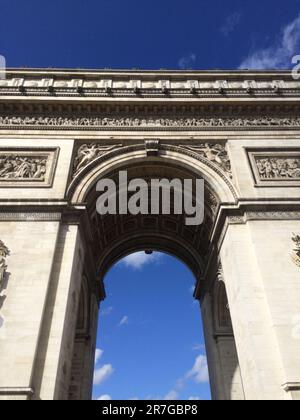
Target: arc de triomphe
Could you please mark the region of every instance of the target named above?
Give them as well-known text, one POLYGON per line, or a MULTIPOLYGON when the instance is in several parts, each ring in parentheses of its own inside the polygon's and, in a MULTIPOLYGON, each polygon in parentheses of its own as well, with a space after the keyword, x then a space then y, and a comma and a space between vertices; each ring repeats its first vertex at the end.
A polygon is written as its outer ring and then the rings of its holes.
POLYGON ((0 393, 0 399, 90 399, 91 395, 98 307, 105 294, 103 280, 106 273, 117 260, 131 252, 150 249, 165 251, 178 257, 191 268, 197 281, 194 297, 201 302, 212 391, 214 399, 268 399, 291 400, 300 398, 300 86, 288 72, 215 72, 26 70, 8 70, 6 80, 0 80, 0 393), (125 168, 130 177, 201 178, 206 182, 205 221, 200 227, 185 226, 181 216, 113 215, 102 217, 96 213, 96 182, 103 177, 113 178, 125 168))

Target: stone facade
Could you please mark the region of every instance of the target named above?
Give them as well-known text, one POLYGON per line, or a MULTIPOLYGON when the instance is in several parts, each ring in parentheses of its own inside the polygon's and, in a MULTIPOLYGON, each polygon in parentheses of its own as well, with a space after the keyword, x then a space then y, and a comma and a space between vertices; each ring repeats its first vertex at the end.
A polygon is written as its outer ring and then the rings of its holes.
POLYGON ((152 249, 173 253, 191 268, 197 281, 195 296, 201 303, 213 399, 221 400, 268 399, 300 400, 300 285, 299 280, 300 258, 300 86, 287 72, 144 72, 25 70, 10 70, 0 86, 0 399, 55 400, 91 399, 91 392, 98 311, 101 300, 105 298, 104 275, 118 259, 130 252, 152 249), (183 217, 177 215, 161 216, 99 216, 95 211, 97 181, 102 177, 116 177, 117 171, 128 169, 129 178, 203 178, 205 182, 205 219, 202 227, 185 226, 183 217))

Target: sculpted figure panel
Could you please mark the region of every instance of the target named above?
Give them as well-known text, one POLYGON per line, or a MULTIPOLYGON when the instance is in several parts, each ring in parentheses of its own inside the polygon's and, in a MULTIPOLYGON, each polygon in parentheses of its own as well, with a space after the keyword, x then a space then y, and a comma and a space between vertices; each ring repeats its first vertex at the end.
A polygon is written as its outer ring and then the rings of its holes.
POLYGON ((90 144, 85 144, 80 147, 77 152, 77 155, 74 161, 74 177, 83 169, 89 164, 99 157, 119 147, 123 147, 120 145, 104 146, 96 143, 90 144))
POLYGON ((53 181, 55 169, 59 151, 58 148, 33 149, 24 149, 20 148, 19 150, 13 149, 0 149, 0 187, 17 186, 27 187, 42 186, 51 186, 53 181))
POLYGON ((231 116, 223 116, 219 118, 207 116, 185 117, 180 118, 164 117, 159 118, 148 116, 143 117, 139 116, 124 115, 124 117, 120 116, 81 116, 76 117, 70 116, 64 116, 34 115, 8 115, 10 116, 0 115, 0 125, 7 127, 24 126, 51 127, 88 128, 92 129, 103 128, 141 128, 145 127, 150 128, 187 128, 191 129, 202 128, 225 128, 227 127, 240 129, 250 127, 300 127, 300 117, 285 117, 251 116, 247 115, 239 118, 231 116))
POLYGON ((248 155, 256 185, 257 186, 265 187, 270 186, 300 186, 300 148, 285 149, 271 148, 269 149, 248 149, 248 155))
POLYGON ((5 275, 7 268, 6 259, 10 252, 9 251, 5 244, 0 240, 0 291, 1 291, 3 283, 4 277, 5 279, 5 275))
POLYGON ((274 158, 276 157, 271 158, 265 157, 267 158, 256 158, 256 162, 259 174, 262 180, 267 179, 296 179, 300 180, 300 158, 274 158))
POLYGON ((207 143, 194 146, 181 146, 193 151, 202 156, 206 159, 220 167, 231 179, 232 175, 230 159, 227 152, 225 145, 219 144, 214 144, 207 143))
POLYGON ((294 235, 292 238, 293 243, 294 241, 295 247, 292 254, 292 259, 297 266, 300 267, 300 235, 294 235))
POLYGON ((46 172, 47 163, 47 159, 43 158, 35 157, 15 156, 9 155, 0 155, 0 180, 5 179, 29 180, 44 181, 46 172))

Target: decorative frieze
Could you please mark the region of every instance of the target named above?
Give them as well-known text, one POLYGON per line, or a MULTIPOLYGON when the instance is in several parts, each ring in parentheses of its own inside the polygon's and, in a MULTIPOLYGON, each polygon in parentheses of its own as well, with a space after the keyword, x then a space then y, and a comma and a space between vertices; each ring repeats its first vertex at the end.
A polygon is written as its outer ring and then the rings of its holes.
POLYGON ((8 128, 22 127, 51 128, 93 130, 102 129, 106 130, 111 129, 117 130, 142 128, 147 129, 162 129, 171 128, 175 129, 186 128, 190 130, 197 129, 213 129, 230 128, 234 129, 253 128, 270 128, 283 127, 287 128, 300 127, 300 117, 285 117, 277 116, 273 117, 267 116, 252 116, 246 115, 243 117, 226 116, 214 117, 204 116, 184 117, 180 118, 176 117, 134 116, 115 117, 101 116, 80 116, 76 117, 68 116, 30 115, 18 115, 0 115, 0 126, 8 128))
POLYGON ((0 187, 27 187, 25 186, 32 187, 36 186, 47 187, 51 187, 58 156, 58 149, 24 149, 20 148, 18 149, 0 149, 0 187))
POLYGON ((0 291, 1 291, 7 268, 6 258, 10 253, 9 249, 8 249, 4 243, 0 240, 0 291))
POLYGON ((292 259, 297 266, 300 267, 300 235, 296 235, 294 234, 292 238, 292 240, 294 244, 294 248, 292 254, 292 259))
POLYGON ((248 153, 256 186, 274 186, 278 185, 282 186, 283 184, 295 186, 300 185, 300 149, 282 150, 275 149, 263 150, 257 150, 248 151, 248 153))

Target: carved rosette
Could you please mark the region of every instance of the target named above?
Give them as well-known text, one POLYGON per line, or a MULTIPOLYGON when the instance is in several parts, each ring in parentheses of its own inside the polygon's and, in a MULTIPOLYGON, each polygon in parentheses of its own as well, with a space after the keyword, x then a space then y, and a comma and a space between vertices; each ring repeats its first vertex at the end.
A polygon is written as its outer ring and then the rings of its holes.
POLYGON ((6 259, 10 252, 9 250, 4 243, 0 240, 0 290, 1 290, 3 282, 7 268, 6 259))
POLYGON ((296 235, 294 234, 293 238, 292 236, 292 240, 293 242, 295 247, 294 248, 291 256, 294 263, 299 267, 300 267, 300 235, 296 235))

